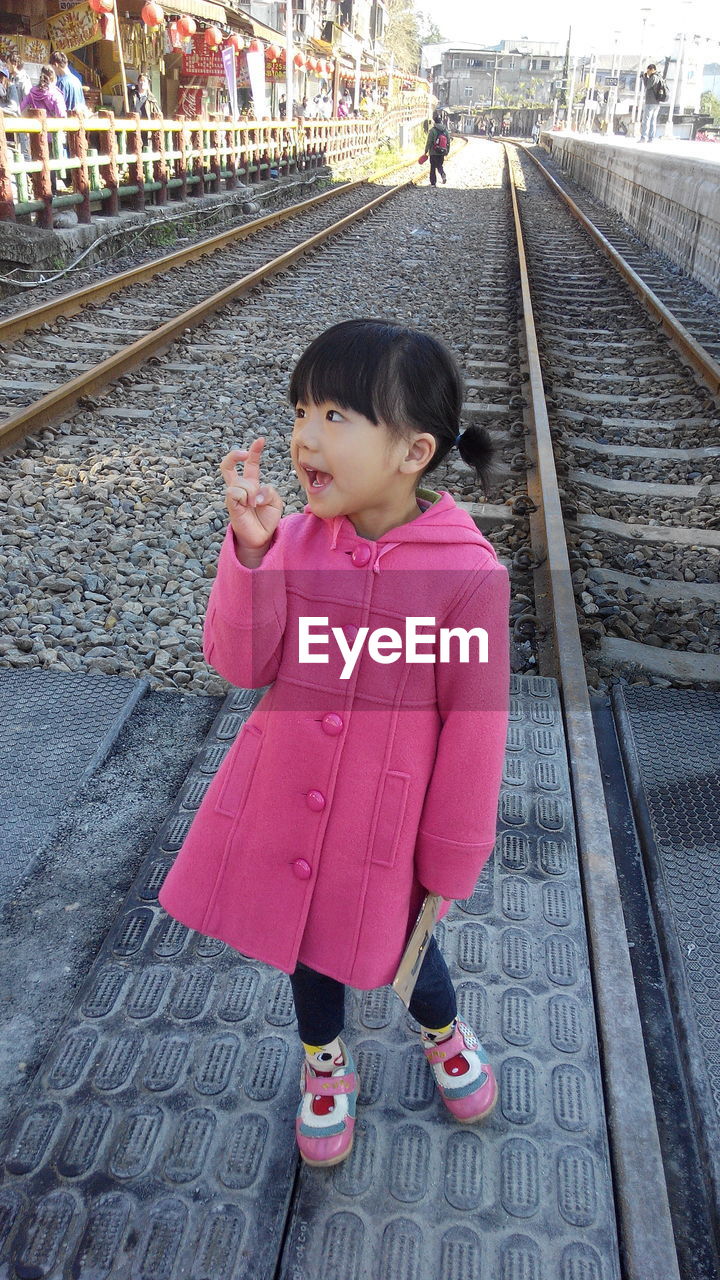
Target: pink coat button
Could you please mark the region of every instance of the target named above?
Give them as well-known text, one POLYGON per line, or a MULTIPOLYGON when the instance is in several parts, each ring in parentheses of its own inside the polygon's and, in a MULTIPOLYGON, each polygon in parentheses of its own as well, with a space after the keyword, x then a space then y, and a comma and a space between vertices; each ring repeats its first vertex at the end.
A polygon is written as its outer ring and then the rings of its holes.
POLYGON ((291 864, 293 872, 298 879, 305 880, 310 878, 312 874, 312 869, 306 860, 302 859, 298 859, 291 864))
POLYGON ((341 717, 334 713, 329 713, 323 717, 321 724, 324 732, 331 736, 337 736, 342 732, 343 726, 343 721, 341 717))
POLYGON ((325 797, 318 791, 312 790, 307 793, 306 799, 308 807, 315 812, 319 812, 323 810, 325 806, 325 797))
POLYGON ((371 550, 366 544, 360 544, 354 550, 351 557, 352 563, 357 567, 363 567, 368 563, 371 557, 371 550))

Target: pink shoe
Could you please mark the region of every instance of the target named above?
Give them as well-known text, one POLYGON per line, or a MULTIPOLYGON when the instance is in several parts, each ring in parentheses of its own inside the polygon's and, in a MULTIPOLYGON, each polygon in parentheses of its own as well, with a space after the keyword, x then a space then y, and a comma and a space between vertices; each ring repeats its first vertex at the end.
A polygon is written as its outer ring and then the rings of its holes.
POLYGON ((348 1048, 340 1041, 346 1063, 328 1075, 320 1075, 304 1060, 300 1080, 302 1096, 296 1119, 296 1139, 303 1160, 313 1167, 328 1167, 342 1162, 351 1151, 354 1135, 356 1103, 359 1086, 354 1062, 348 1048))
POLYGON ((498 1087, 492 1068, 486 1060, 485 1051, 471 1028, 457 1018, 451 1035, 441 1042, 432 1044, 423 1037, 423 1048, 444 1102, 452 1114, 462 1123, 473 1123, 487 1116, 494 1108, 498 1095, 498 1087))

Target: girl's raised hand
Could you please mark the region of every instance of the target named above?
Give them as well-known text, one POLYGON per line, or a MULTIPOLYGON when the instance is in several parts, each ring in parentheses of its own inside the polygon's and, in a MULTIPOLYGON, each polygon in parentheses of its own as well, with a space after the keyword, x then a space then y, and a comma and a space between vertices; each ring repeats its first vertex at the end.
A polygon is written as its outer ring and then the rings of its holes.
POLYGON ((225 501, 238 548, 253 553, 264 553, 279 523, 283 509, 283 502, 274 487, 260 483, 260 461, 266 438, 260 437, 252 442, 248 449, 233 449, 221 460, 220 469, 226 485, 225 501), (243 463, 242 476, 238 476, 237 467, 241 461, 243 463))

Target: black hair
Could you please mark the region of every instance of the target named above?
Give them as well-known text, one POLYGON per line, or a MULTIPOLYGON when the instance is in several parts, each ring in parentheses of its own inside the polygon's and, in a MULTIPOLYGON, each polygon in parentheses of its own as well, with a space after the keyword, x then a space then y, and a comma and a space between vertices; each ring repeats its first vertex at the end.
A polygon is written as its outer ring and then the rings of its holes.
POLYGON ((433 121, 436 123, 442 123, 442 111, 436 110, 433 114, 433 121))
POLYGON ((650 63, 649 65, 648 63, 646 70, 651 70, 655 71, 656 69, 656 64, 652 63, 650 63))
POLYGON ((463 378, 455 359, 442 342, 425 333, 379 320, 363 319, 340 322, 317 337, 301 356, 290 378, 289 399, 293 405, 310 402, 317 404, 329 401, 363 415, 376 426, 382 424, 395 436, 411 436, 413 432, 429 432, 436 439, 435 453, 421 475, 431 472, 443 461, 462 431, 457 447, 463 460, 476 470, 484 490, 487 486, 494 449, 487 429, 472 424, 463 431, 461 420, 464 395, 463 378))

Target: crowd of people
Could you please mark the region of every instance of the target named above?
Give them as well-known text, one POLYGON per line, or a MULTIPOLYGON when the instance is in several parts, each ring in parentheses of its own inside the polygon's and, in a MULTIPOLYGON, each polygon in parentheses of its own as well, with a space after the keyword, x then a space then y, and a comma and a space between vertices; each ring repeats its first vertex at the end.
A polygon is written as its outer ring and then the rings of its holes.
MULTIPOLYGON (((18 52, 11 49, 0 56, 0 109, 7 116, 23 116, 31 110, 43 109, 53 118, 88 114, 82 78, 70 65, 67 55, 60 51, 53 51, 46 65, 41 66, 37 83, 33 83, 18 52)), ((140 72, 134 84, 129 85, 130 109, 146 119, 162 117, 162 111, 151 90, 148 76, 140 72)))
MULTIPOLYGON (((337 111, 333 111, 333 96, 326 87, 312 97, 304 96, 295 101, 293 107, 294 118, 299 120, 328 119, 345 119, 368 118, 380 111, 387 103, 387 96, 382 97, 375 88, 361 84, 356 107, 350 88, 346 86, 338 98, 337 111)), ((287 113, 286 94, 281 94, 278 107, 280 119, 286 119, 287 113)))

